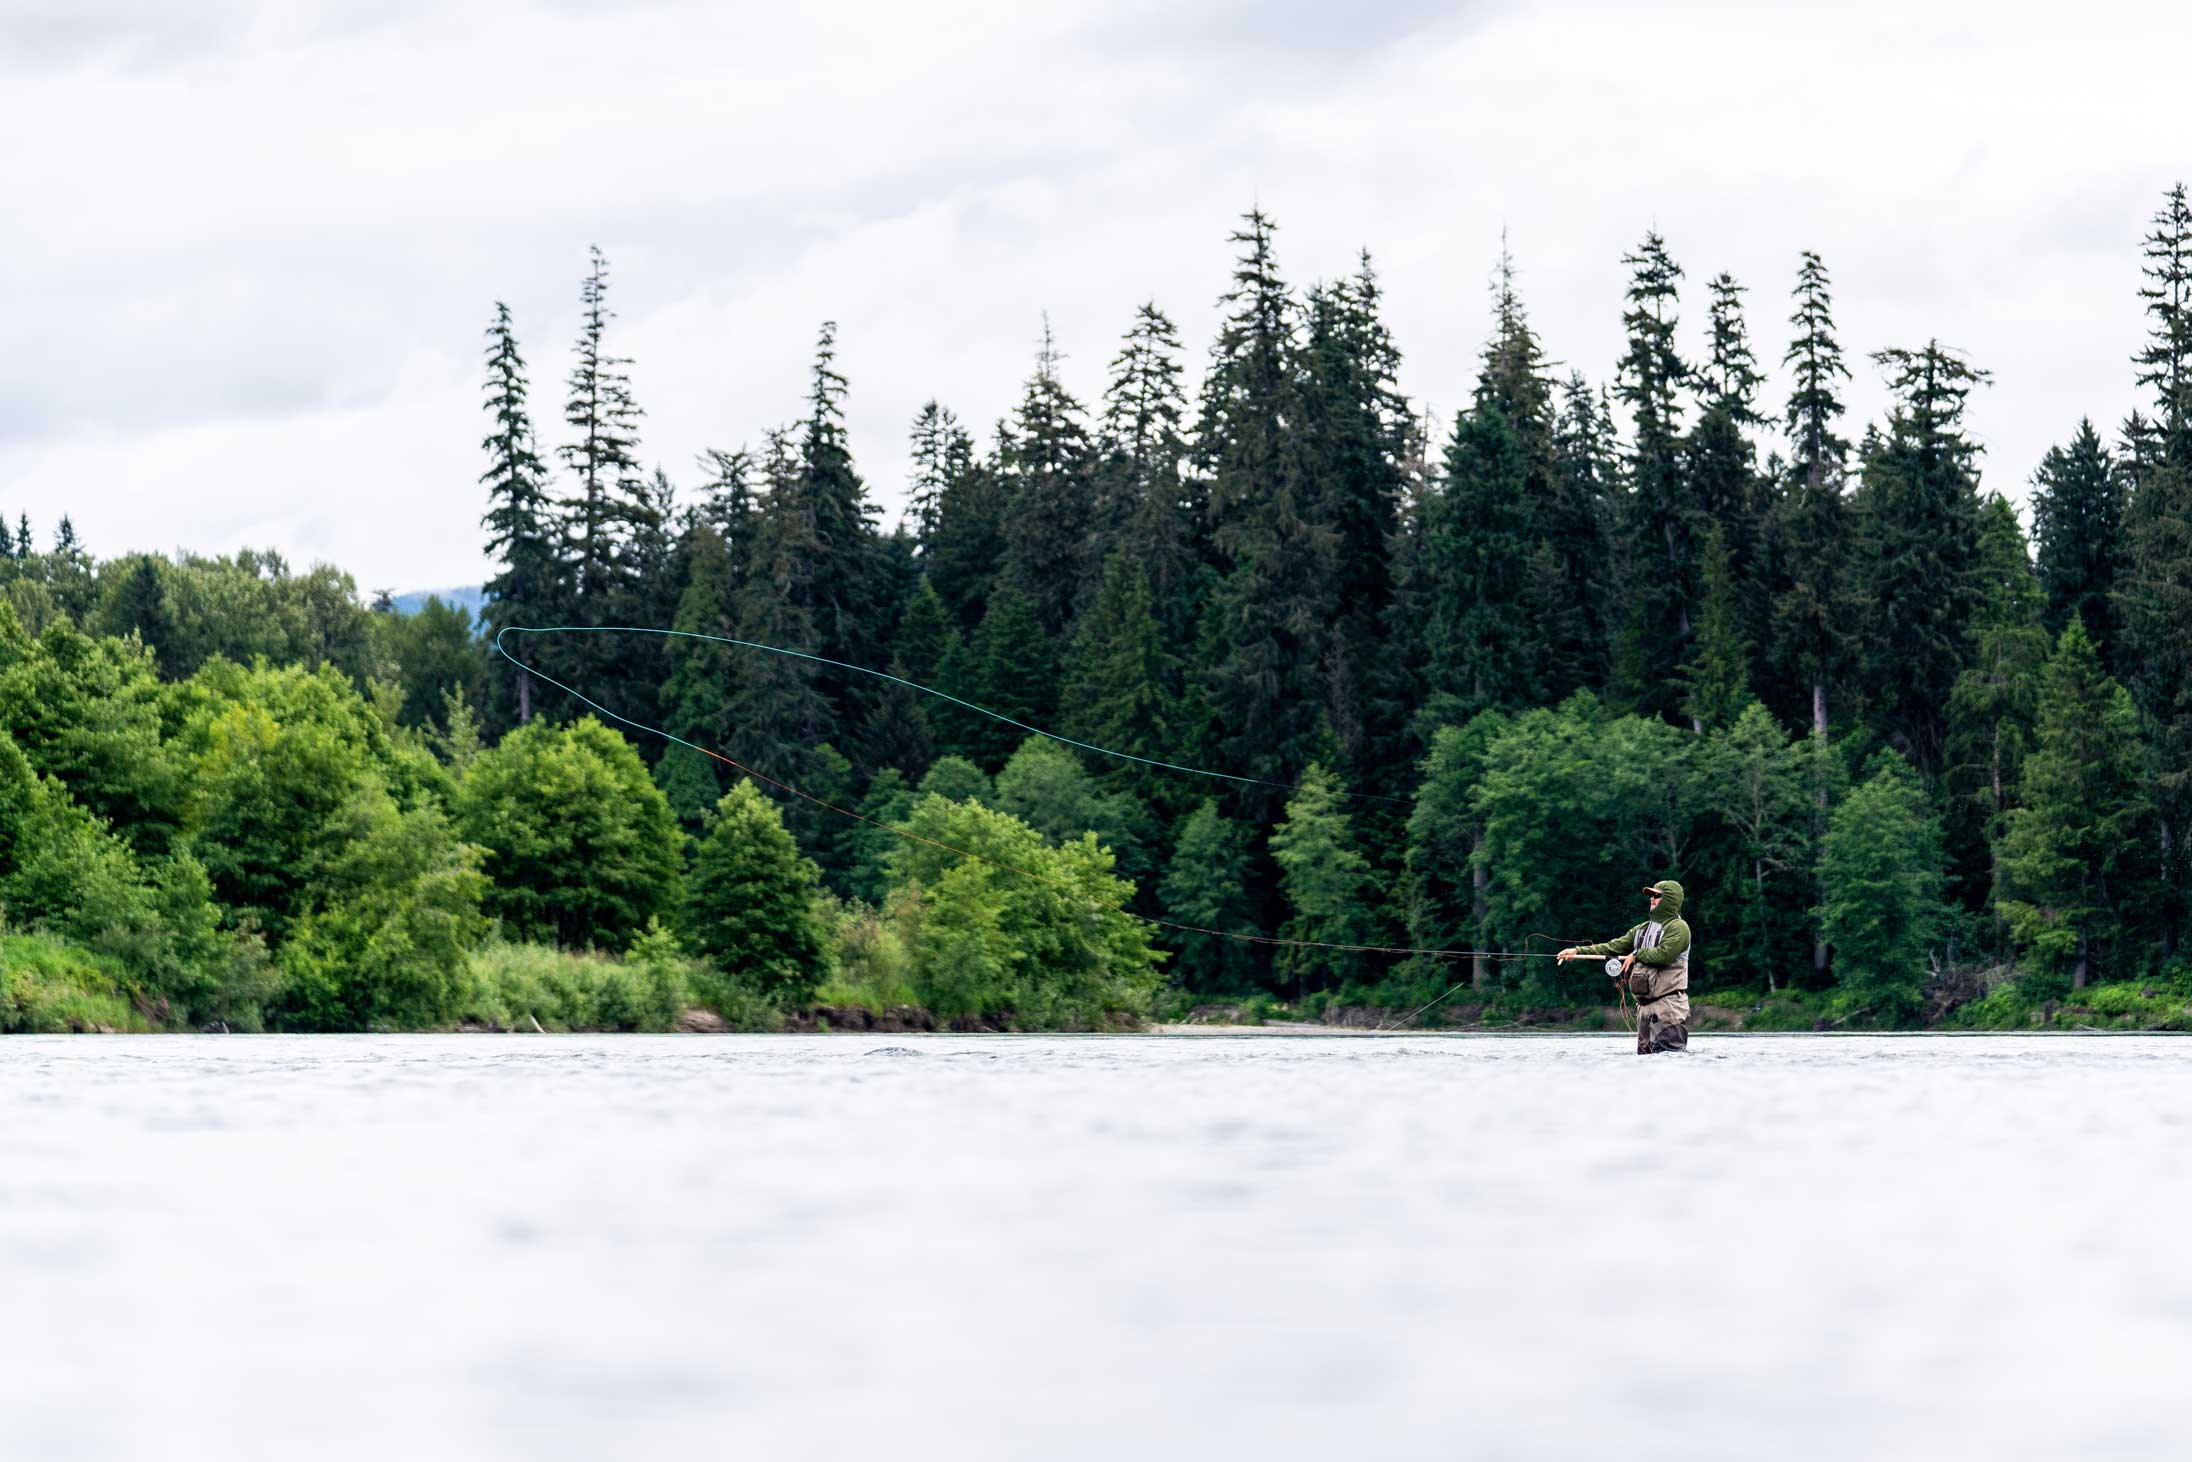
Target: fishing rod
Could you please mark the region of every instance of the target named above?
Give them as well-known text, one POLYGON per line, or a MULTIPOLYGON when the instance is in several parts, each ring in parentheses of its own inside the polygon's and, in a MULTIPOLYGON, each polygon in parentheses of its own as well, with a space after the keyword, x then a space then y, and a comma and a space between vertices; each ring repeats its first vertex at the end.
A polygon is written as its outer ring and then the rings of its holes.
MULTIPOLYGON (((887 672, 802 651, 732 637, 638 626, 506 626, 497 633, 494 648, 512 663, 551 684, 557 683, 510 653, 502 640, 513 634, 635 634, 709 642, 770 653, 873 677, 941 700, 1022 731, 1096 754, 1170 771, 1246 785, 1296 792, 1303 789, 1295 784, 1180 764, 1099 746, 1038 727, 943 691, 887 672)), ((1375 793, 1342 790, 1341 795, 1358 800, 1410 804, 1410 798, 1375 793)))
MULTIPOLYGON (((1166 763, 1094 746, 1030 727, 984 708, 903 679, 805 653, 716 636, 628 627, 510 627, 499 631, 493 648, 511 663, 608 718, 720 762, 749 777, 836 814, 918 844, 929 846, 1057 889, 1094 910, 1123 916, 1150 926, 1258 946, 1450 959, 1485 958, 1500 962, 1525 959, 1557 959, 1556 954, 1515 951, 1379 945, 1293 939, 1212 928, 1143 914, 1098 900, 1070 884, 848 809, 667 730, 619 713, 511 654, 502 639, 508 634, 546 634, 606 629, 622 633, 646 633, 714 641, 766 650, 867 673, 944 698, 998 720, 1077 747, 1164 768, 1259 785, 1290 785, 1166 763)), ((1469 983, 1466 979, 1403 1018, 1409 1021, 1469 983)), ((1553 940, 1553 936, 1533 932, 1525 938, 1553 940)), ((1376 1028, 1381 1032, 1398 1023, 1391 1021, 1376 1028)))

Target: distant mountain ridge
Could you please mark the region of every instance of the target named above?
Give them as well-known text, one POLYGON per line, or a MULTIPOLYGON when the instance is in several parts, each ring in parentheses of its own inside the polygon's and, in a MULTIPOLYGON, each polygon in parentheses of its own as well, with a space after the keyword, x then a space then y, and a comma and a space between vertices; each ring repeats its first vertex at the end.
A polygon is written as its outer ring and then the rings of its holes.
POLYGON ((486 601, 483 586, 463 586, 451 588, 411 591, 393 596, 392 601, 397 612, 406 615, 415 614, 423 610, 429 598, 439 598, 446 604, 467 609, 476 621, 486 601))

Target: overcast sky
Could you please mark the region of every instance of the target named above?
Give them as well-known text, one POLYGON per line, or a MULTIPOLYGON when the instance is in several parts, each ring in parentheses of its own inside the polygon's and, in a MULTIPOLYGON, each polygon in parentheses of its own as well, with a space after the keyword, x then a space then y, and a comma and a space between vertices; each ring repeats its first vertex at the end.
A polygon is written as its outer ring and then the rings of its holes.
POLYGON ((1154 298, 1179 321, 1199 370, 1228 270, 1234 216, 1257 202, 1278 221, 1281 266, 1296 284, 1343 274, 1367 246, 1385 279, 1408 392, 1445 414, 1466 399, 1487 325, 1487 281, 1506 229, 1526 302, 1553 358, 1604 380, 1618 354, 1624 252, 1656 226, 1685 270, 1684 344, 1702 340, 1704 280, 1726 268, 1747 286, 1759 352, 1778 361, 1798 250, 1828 260, 1860 417, 1882 403, 1865 351, 1941 338, 1996 374, 1971 407, 1990 485, 2020 500, 2037 457, 2088 413, 2110 429, 2136 401, 2127 358, 2140 341, 2137 244, 2165 186, 2192 172, 2183 76, 2192 30, 2185 5, 1464 3, 901 3, 822 6, 411 0, 0 0, 0 289, 0 512, 31 514, 42 542, 65 511, 95 552, 258 545, 352 569, 363 588, 472 584, 480 579, 480 336, 497 298, 512 305, 533 375, 544 448, 553 445, 588 244, 610 254, 615 350, 634 359, 646 459, 690 484, 701 448, 742 444, 797 413, 818 322, 837 319, 858 464, 893 518, 902 499, 907 422, 931 395, 982 428, 1011 408, 1049 311, 1070 386, 1091 402, 1136 304, 1154 298))

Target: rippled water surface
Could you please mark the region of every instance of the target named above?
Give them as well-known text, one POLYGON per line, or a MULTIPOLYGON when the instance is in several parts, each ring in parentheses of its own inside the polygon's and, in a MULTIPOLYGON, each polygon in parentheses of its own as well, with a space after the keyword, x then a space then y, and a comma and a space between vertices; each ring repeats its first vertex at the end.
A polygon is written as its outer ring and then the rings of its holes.
POLYGON ((2185 1455, 2192 1380, 2192 1042, 2157 1038, 1700 1038, 1690 1055, 1639 1060, 1603 1038, 14 1038, 0 1046, 0 1453, 11 1458, 820 1458, 1873 1457, 2185 1455))

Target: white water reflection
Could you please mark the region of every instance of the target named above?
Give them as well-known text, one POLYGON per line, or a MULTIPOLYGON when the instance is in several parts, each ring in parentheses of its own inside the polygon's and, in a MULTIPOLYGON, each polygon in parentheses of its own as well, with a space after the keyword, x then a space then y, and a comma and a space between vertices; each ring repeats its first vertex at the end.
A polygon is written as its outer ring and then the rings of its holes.
POLYGON ((0 1456, 29 1458, 834 1458, 1871 1457, 2180 1455, 2191 1366, 2192 1040, 1701 1037, 1690 1055, 1636 1060, 1614 1039, 933 1038, 896 1036, 753 1038, 11 1038, 0 1049, 0 1456))

